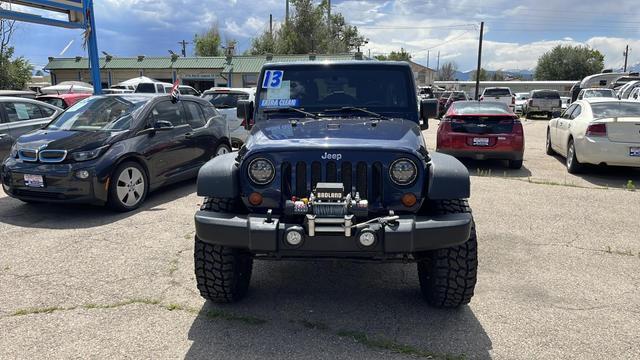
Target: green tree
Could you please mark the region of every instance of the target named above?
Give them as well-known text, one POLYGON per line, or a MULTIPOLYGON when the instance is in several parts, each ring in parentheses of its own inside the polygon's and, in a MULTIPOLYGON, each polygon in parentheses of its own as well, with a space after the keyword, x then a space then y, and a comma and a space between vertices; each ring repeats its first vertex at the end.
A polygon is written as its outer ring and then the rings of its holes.
POLYGON ((14 47, 6 47, 3 54, 0 54, 0 89, 20 90, 25 88, 27 84, 31 79, 33 67, 25 58, 19 57, 12 59, 14 52, 14 47))
POLYGON ((364 38, 359 35, 356 27, 348 25, 341 13, 332 13, 330 27, 327 20, 327 1, 324 0, 316 6, 312 0, 291 0, 291 9, 289 21, 285 22, 271 33, 268 30, 252 40, 250 53, 255 55, 268 53, 277 54, 303 54, 312 52, 321 53, 343 53, 354 49, 364 43, 364 38))
POLYGON ((505 74, 500 70, 498 70, 494 72, 493 73, 490 78, 491 78, 492 81, 504 81, 505 79, 505 74))
POLYGON ((197 56, 218 56, 222 55, 221 46, 221 38, 218 24, 215 23, 206 31, 200 34, 201 35, 196 34, 193 41, 194 47, 194 54, 197 56))
POLYGON ((483 68, 480 69, 479 77, 477 76, 476 75, 477 71, 475 70, 471 72, 470 76, 472 81, 476 81, 478 77, 480 81, 487 81, 489 77, 488 76, 487 71, 483 68))
POLYGON ((390 54, 386 55, 380 55, 374 56, 375 59, 383 61, 385 60, 396 61, 410 61, 412 57, 404 48, 402 48, 398 51, 392 51, 390 54))
POLYGON ((454 61, 451 61, 443 63, 438 72, 437 75, 438 80, 443 81, 450 81, 455 80, 455 76, 458 69, 457 65, 454 61))
POLYGON ((585 46, 558 45, 551 50, 542 55, 538 60, 535 72, 535 80, 580 80, 586 76, 601 72, 604 67, 604 55, 597 50, 591 49, 585 46))

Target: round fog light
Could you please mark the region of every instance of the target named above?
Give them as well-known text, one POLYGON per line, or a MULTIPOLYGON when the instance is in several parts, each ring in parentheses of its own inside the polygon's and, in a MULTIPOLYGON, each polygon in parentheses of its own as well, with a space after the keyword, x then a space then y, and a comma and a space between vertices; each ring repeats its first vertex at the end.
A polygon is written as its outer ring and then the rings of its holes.
POLYGON ((402 196, 401 201, 405 207, 410 207, 414 206, 417 202, 417 200, 416 196, 412 193, 407 193, 402 196))
POLYGON ((88 171, 86 170, 80 170, 76 172, 76 177, 80 179, 87 179, 89 176, 90 175, 88 171))
POLYGON ((257 206, 262 204, 263 200, 263 198, 261 194, 257 192, 254 192, 250 194, 249 199, 249 203, 254 206, 257 206))
POLYGON ((375 244, 376 240, 377 240, 377 236, 374 231, 373 231, 369 229, 366 229, 361 231, 358 237, 359 244, 365 247, 369 247, 375 244))
POLYGON ((295 229, 291 229, 286 232, 285 239, 288 244, 292 246, 297 246, 301 244, 303 240, 303 236, 301 232, 295 229))

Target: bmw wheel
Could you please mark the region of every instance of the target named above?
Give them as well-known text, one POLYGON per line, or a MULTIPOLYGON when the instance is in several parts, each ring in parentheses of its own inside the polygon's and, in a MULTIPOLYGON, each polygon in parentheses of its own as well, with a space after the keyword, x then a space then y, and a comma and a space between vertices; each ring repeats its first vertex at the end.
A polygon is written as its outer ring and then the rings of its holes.
POLYGON ((118 167, 111 178, 109 189, 109 198, 108 203, 111 208, 117 211, 125 212, 133 210, 139 207, 145 199, 148 191, 147 177, 144 169, 138 164, 134 162, 125 162, 118 167))

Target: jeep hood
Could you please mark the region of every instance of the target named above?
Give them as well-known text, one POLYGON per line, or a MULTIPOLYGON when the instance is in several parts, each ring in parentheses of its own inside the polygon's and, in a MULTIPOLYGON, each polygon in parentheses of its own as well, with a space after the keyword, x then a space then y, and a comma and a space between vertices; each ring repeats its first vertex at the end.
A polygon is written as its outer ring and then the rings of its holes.
POLYGON ((305 119, 294 121, 290 119, 272 119, 259 121, 254 127, 246 144, 247 152, 277 151, 297 149, 351 149, 355 150, 368 149, 388 149, 412 152, 417 151, 424 143, 419 126, 413 121, 399 119, 379 120, 368 118, 323 118, 319 119, 305 119))

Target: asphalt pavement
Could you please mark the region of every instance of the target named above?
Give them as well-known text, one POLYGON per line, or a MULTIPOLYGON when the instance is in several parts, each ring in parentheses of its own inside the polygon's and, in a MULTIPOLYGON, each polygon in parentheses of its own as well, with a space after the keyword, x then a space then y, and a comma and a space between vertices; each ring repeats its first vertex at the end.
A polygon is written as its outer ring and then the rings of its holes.
MULTIPOLYGON (((357 359, 429 357, 447 359, 627 359, 640 358, 640 226, 637 221, 640 191, 622 190, 629 181, 640 185, 640 170, 592 168, 588 175, 568 175, 560 159, 544 155, 545 121, 525 122, 527 145, 523 170, 513 171, 500 162, 465 161, 472 176, 472 205, 479 237, 479 281, 471 304, 455 311, 430 308, 421 298, 414 264, 362 264, 339 262, 255 262, 250 294, 240 303, 222 306, 204 302, 197 293, 193 271, 193 215, 202 200, 195 195, 195 181, 181 183, 152 194, 142 209, 125 215, 90 206, 29 205, 0 194, 0 358, 173 358, 206 359, 254 358, 357 359)), ((429 144, 433 146, 436 121, 425 134, 429 144)))

